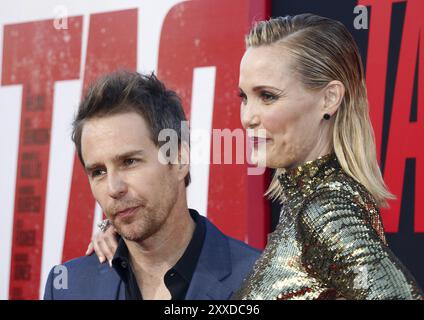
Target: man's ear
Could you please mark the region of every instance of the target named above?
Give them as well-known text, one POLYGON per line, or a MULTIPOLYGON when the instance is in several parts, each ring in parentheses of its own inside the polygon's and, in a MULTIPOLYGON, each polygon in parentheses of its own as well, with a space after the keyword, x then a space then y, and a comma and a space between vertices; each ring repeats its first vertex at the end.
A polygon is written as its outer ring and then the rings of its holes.
POLYGON ((190 148, 187 142, 181 142, 180 148, 179 149, 179 153, 178 174, 179 180, 184 180, 187 175, 189 172, 190 152, 190 148))
POLYGON ((324 116, 324 114, 329 114, 331 117, 335 114, 344 98, 345 90, 343 83, 337 80, 332 80, 334 81, 330 81, 324 89, 324 104, 322 112, 324 116))

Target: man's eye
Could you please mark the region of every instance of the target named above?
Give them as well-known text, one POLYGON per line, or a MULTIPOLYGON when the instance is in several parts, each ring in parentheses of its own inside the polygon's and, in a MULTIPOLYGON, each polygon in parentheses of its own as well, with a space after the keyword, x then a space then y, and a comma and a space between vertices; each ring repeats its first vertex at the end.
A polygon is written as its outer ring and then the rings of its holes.
POLYGON ((137 159, 129 158, 130 159, 125 159, 124 161, 124 165, 129 166, 130 166, 138 162, 138 160, 137 159))
POLYGON ((105 173, 105 170, 103 169, 96 169, 91 172, 91 177, 94 178, 100 176, 105 173))

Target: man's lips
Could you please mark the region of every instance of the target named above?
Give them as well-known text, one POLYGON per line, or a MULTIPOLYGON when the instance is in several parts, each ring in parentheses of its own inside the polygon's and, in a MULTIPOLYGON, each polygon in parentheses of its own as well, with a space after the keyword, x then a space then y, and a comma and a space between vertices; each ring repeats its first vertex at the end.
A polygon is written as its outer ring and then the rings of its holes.
POLYGON ((129 216, 133 214, 140 206, 134 206, 136 207, 131 207, 117 212, 115 213, 115 217, 117 217, 124 218, 129 216))

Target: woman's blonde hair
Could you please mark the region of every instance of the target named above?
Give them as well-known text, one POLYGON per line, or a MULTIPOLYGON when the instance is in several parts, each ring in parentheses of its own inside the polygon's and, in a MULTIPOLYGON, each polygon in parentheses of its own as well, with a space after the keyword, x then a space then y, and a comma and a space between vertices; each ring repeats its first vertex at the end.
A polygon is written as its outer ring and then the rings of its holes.
MULTIPOLYGON (((378 206, 383 207, 388 205, 386 199, 395 198, 388 190, 383 180, 377 160, 374 135, 369 116, 367 94, 363 68, 358 48, 353 38, 341 22, 311 14, 300 14, 302 15, 280 17, 256 23, 246 37, 246 44, 247 48, 275 44, 281 44, 294 59, 293 67, 299 76, 306 89, 315 90, 324 88, 330 81, 335 80, 342 82, 345 88, 344 98, 335 116, 332 146, 342 168, 346 173, 365 187, 374 198, 378 206)), ((272 199, 277 199, 282 190, 277 178, 285 169, 277 169, 270 186, 266 194, 272 199)))

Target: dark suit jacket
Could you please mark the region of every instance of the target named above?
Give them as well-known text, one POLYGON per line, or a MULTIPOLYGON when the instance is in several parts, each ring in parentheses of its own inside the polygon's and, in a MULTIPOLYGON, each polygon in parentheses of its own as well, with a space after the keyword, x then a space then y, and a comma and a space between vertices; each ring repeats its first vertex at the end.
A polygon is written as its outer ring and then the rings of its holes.
MULTIPOLYGON (((254 263, 259 256, 259 251, 237 240, 228 237, 221 232, 207 219, 201 216, 199 218, 204 220, 206 227, 205 240, 186 296, 186 300, 224 300, 229 299, 233 292, 239 288, 242 281, 253 267, 254 263)), ((106 263, 100 264, 97 256, 94 254, 90 256, 81 257, 64 263, 67 271, 67 290, 63 287, 56 289, 54 285, 54 279, 56 275, 53 268, 50 272, 45 288, 44 300, 125 300, 125 285, 115 270, 106 263)), ((60 272, 63 281, 64 273, 60 272)))

